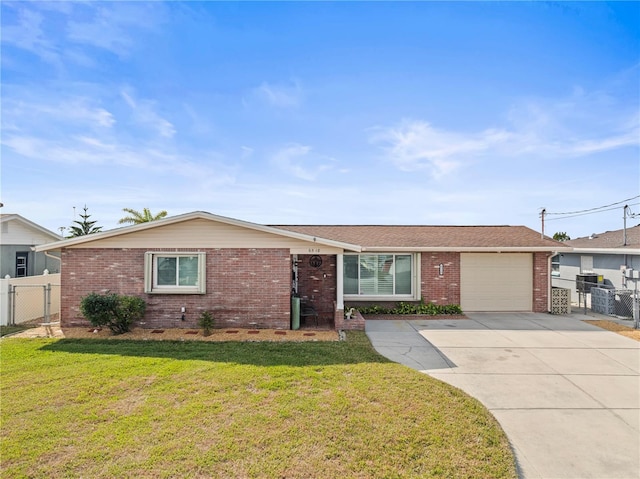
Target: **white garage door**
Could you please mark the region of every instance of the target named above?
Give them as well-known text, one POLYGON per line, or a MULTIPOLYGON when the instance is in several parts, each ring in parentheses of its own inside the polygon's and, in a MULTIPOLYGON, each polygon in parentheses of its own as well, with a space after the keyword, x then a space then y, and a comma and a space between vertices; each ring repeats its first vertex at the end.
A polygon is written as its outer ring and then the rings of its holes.
POLYGON ((464 311, 532 311, 533 255, 528 253, 461 253, 461 306, 464 311))

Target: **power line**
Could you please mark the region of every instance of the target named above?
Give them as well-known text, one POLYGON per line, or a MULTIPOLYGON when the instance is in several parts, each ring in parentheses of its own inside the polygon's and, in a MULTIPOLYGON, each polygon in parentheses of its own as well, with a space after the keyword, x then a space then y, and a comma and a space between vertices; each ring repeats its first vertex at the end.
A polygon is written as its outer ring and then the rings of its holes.
POLYGON ((558 213, 552 213, 546 212, 545 215, 576 215, 576 216, 589 213, 590 212, 594 212, 598 210, 608 211, 616 208, 611 208, 607 210, 604 210, 604 208, 608 208, 617 205, 639 198, 640 198, 640 195, 630 198, 611 204, 589 209, 577 211, 558 213))
MULTIPOLYGON (((619 209, 619 206, 610 208, 604 209, 598 211, 588 210, 584 210, 583 212, 572 214, 569 216, 564 216, 560 218, 555 218, 547 219, 546 221, 562 220, 575 217, 582 216, 590 214, 594 214, 614 210, 619 209)), ((640 203, 634 203, 627 206, 635 206, 640 205, 640 203)), ((562 213, 565 214, 571 214, 569 213, 562 213)), ((640 197, 640 196, 634 197, 636 198, 640 197)), ((546 214, 552 214, 551 212, 546 214)), ((555 214, 561 214, 560 212, 555 214)), ((600 208, 605 208, 604 206, 600 208)), ((624 202, 628 200, 624 200, 624 202)), ((618 203, 613 203, 616 204, 618 203)))

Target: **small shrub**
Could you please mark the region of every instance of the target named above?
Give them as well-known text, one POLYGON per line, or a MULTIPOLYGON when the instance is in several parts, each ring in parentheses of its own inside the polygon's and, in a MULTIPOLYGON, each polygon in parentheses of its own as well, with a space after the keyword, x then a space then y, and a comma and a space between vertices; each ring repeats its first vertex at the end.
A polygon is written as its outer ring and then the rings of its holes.
POLYGON ((204 336, 209 336, 214 326, 214 322, 215 322, 213 317, 209 311, 205 311, 201 313, 201 314, 198 320, 198 324, 203 330, 204 336))
POLYGON ((378 305, 363 306, 355 307, 362 315, 392 314, 403 315, 448 315, 463 314, 462 310, 459 305, 452 304, 450 305, 438 305, 431 302, 425 304, 421 299, 420 303, 416 303, 398 302, 395 307, 391 308, 378 305))
POLYGON ((135 296, 123 296, 113 293, 97 294, 99 293, 91 293, 81 299, 80 309, 84 317, 95 327, 100 327, 107 326, 115 334, 120 334, 128 332, 133 322, 143 318, 146 308, 146 304, 143 299, 135 296))

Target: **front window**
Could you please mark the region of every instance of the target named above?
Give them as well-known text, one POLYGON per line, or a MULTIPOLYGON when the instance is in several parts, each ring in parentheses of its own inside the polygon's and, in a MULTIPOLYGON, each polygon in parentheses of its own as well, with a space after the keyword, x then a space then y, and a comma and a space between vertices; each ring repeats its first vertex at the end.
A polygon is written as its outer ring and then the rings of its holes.
POLYGON ((145 292, 151 293, 184 294, 205 294, 205 253, 180 253, 146 252, 145 257, 145 292))
POLYGON ((380 296, 411 296, 414 290, 412 286, 413 270, 413 256, 409 254, 363 254, 359 255, 345 255, 343 266, 343 291, 346 296, 353 295, 373 297, 380 296))

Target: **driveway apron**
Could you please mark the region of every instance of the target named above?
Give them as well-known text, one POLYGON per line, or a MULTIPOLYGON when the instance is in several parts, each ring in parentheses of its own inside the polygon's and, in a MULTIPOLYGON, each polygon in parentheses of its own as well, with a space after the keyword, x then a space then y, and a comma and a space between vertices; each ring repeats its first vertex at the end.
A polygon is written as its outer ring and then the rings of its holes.
POLYGON ((425 373, 461 389, 482 402, 494 415, 508 436, 516 456, 520 477, 526 479, 638 479, 640 475, 640 342, 584 323, 581 319, 594 319, 583 315, 557 316, 532 313, 468 313, 465 320, 366 320, 366 332, 376 350, 389 359, 425 373))

